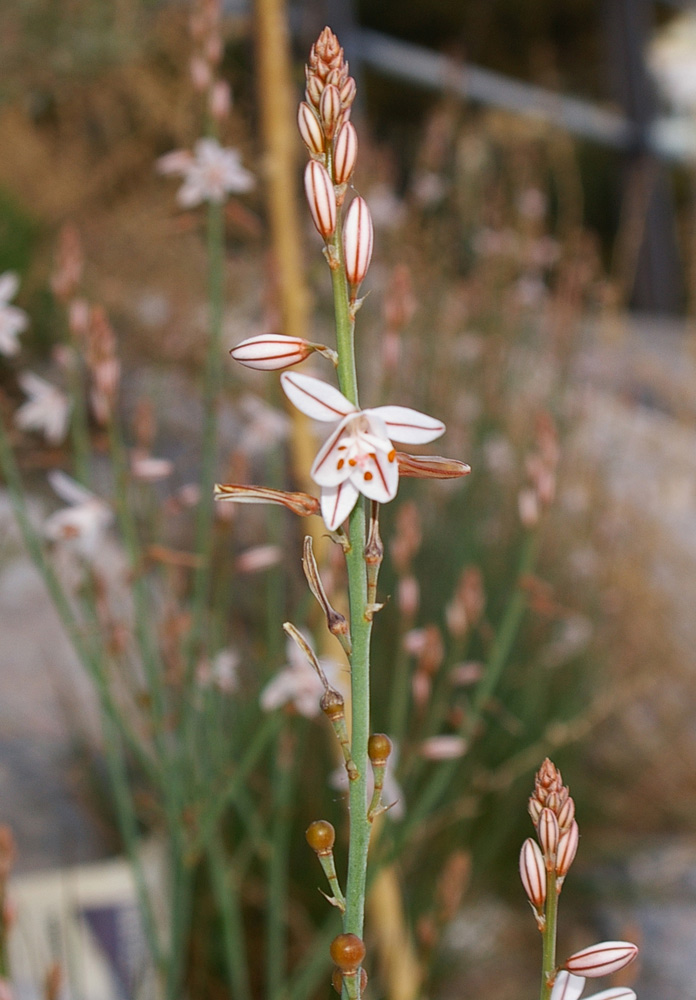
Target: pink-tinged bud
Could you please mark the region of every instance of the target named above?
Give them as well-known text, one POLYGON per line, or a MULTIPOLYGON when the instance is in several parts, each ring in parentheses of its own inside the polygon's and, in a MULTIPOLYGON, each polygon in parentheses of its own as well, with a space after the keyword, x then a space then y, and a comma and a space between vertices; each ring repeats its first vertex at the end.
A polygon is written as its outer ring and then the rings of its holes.
POLYGON ((563 830, 567 829, 574 820, 575 810, 575 805, 572 797, 567 797, 564 803, 557 811, 557 816, 560 829, 563 830))
POLYGON ((298 109, 298 126, 301 137, 311 155, 321 155, 325 152, 324 135, 317 116, 308 103, 301 102, 298 109))
POLYGON ((345 108, 350 108, 354 100, 356 92, 356 86, 355 79, 349 76, 340 91, 340 95, 342 106, 345 108))
POLYGON ((543 857, 539 846, 532 838, 528 838, 522 845, 519 863, 520 875, 524 889, 533 906, 539 911, 543 909, 546 897, 546 874, 543 857))
POLYGON ((542 808, 537 826, 537 833, 542 852, 549 866, 553 863, 558 846, 560 835, 558 821, 555 814, 549 808, 542 808))
POLYGON ((560 835, 556 859, 556 873, 561 878, 565 877, 575 857, 577 850, 579 838, 579 830, 577 822, 573 820, 568 828, 560 835))
POLYGON ((320 234, 325 240, 331 237, 336 227, 337 208, 334 187, 330 177, 324 166, 315 160, 311 160, 306 167, 304 179, 307 199, 314 224, 320 234))
POLYGON ((307 81, 305 95, 309 103, 318 109, 323 89, 323 85, 320 79, 316 76, 310 76, 307 81))
POLYGON ((311 344, 303 339, 279 334, 263 334, 244 340, 230 351, 231 356, 237 361, 252 369, 269 371, 283 369, 299 363, 307 358, 315 349, 315 345, 311 344))
POLYGON ((354 170, 358 151, 358 142, 357 133, 352 123, 347 122, 340 129, 336 137, 333 162, 335 183, 340 185, 348 182, 354 170))
POLYGON ((577 976, 562 970, 556 976, 551 993, 550 1000, 578 1000, 582 993, 585 985, 585 978, 581 976, 577 976))
POLYGON ((532 795, 528 801, 528 811, 534 825, 536 827, 542 810, 542 806, 538 799, 532 795))
POLYGON ((340 93, 337 87, 330 85, 325 87, 321 95, 319 107, 320 116, 326 138, 331 139, 335 133, 340 116, 342 111, 340 93))
POLYGON ((347 279, 352 286, 357 287, 364 280, 371 260, 373 245, 373 228, 371 216, 366 201, 361 197, 356 197, 351 203, 346 214, 343 233, 344 256, 347 279))
POLYGON ((636 993, 631 989, 627 987, 615 987, 593 994, 584 1000, 636 1000, 636 993))
POLYGON ((219 80, 214 83, 209 94, 209 109, 212 116, 216 121, 220 122, 227 118, 230 112, 232 100, 231 99, 231 93, 229 85, 226 81, 219 80))
POLYGON ((606 941, 589 947, 577 952, 568 958, 564 964, 565 969, 575 974, 589 978, 597 978, 609 975, 623 968, 632 962, 638 954, 638 948, 634 943, 619 941, 606 941))

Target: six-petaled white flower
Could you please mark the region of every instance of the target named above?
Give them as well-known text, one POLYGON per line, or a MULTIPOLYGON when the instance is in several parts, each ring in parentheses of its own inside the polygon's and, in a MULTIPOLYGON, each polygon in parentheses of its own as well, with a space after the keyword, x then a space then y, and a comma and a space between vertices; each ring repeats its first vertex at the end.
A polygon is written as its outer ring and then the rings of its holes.
POLYGON ((381 503, 393 500, 398 488, 399 468, 392 440, 414 444, 428 443, 442 434, 446 428, 442 422, 410 408, 390 405, 360 411, 337 389, 317 378, 297 373, 282 373, 281 382, 285 393, 297 408, 315 420, 339 423, 317 454, 311 469, 311 477, 321 488, 321 509, 324 520, 330 530, 336 530, 351 512, 360 494, 381 503))
POLYGON ((19 286, 18 276, 13 272, 8 271, 0 276, 0 354, 12 356, 18 353, 19 345, 17 338, 19 334, 25 330, 28 324, 28 318, 24 311, 10 304, 10 300, 15 296, 19 286))
POLYGON ((18 376, 19 384, 28 398, 17 410, 14 417, 15 424, 23 430, 32 430, 41 432, 50 444, 59 444, 65 437, 68 425, 71 403, 67 396, 58 388, 32 372, 26 371, 18 376))
POLYGON ((254 187, 254 177, 241 163, 240 155, 237 150, 221 146, 217 140, 205 137, 195 143, 193 153, 184 150, 174 151, 157 160, 157 168, 161 173, 183 176, 184 182, 177 195, 178 202, 185 208, 192 208, 206 201, 220 203, 230 194, 246 193, 254 187))

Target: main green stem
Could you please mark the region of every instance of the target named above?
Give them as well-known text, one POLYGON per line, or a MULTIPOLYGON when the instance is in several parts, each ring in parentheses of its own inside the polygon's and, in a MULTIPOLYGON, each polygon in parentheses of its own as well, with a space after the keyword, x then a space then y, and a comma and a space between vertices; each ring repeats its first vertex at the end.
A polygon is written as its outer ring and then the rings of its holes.
POLYGON ((546 922, 543 934, 543 945, 542 968, 540 996, 540 1000, 550 1000, 553 983, 553 977, 556 967, 556 948, 558 897, 556 872, 553 870, 547 873, 546 883, 547 887, 546 900, 546 922))
MULTIPOLYGON (((345 894, 346 906, 343 923, 345 932, 363 936, 368 854, 371 826, 367 818, 367 786, 368 762, 367 747, 370 730, 370 652, 371 622, 366 616, 368 596, 364 551, 366 540, 366 519, 364 503, 360 498, 349 518, 349 534, 350 548, 346 554, 350 610, 350 622, 352 646, 351 663, 351 751, 359 776, 349 784, 349 845, 348 868, 345 894)), ((354 344, 354 321, 351 313, 342 254, 341 226, 339 221, 331 243, 339 266, 331 269, 335 309, 339 383, 341 391, 355 406, 359 406, 354 344)))

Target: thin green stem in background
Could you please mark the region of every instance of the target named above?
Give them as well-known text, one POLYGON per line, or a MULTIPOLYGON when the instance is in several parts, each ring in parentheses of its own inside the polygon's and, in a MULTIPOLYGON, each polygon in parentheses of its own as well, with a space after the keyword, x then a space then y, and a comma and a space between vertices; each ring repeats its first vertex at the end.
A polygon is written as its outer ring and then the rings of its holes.
MULTIPOLYGON (((477 687, 460 731, 461 735, 469 741, 473 738, 483 713, 495 691, 511 652, 522 622, 527 605, 526 595, 519 585, 519 581, 530 572, 535 562, 538 543, 538 534, 530 533, 524 539, 519 561, 517 578, 518 584, 507 606, 492 647, 483 676, 477 687)), ((438 803, 451 781, 459 762, 452 761, 440 763, 418 798, 409 809, 405 822, 401 825, 397 843, 401 845, 406 842, 412 833, 438 803)))
POLYGON ((210 595, 214 525, 213 489, 215 481, 217 458, 218 414, 222 375, 222 327, 224 311, 224 204, 211 202, 208 206, 207 223, 207 238, 209 279, 209 325, 203 393, 203 423, 201 445, 200 501, 197 510, 195 533, 195 552, 201 561, 193 576, 192 622, 188 643, 187 672, 187 690, 193 675, 197 659, 204 651, 205 618, 210 595))
POLYGON ((228 980, 232 997, 236 1000, 251 1000, 252 995, 248 972, 245 936, 241 907, 237 885, 230 876, 223 844, 217 833, 209 839, 206 851, 212 889, 219 911, 222 922, 222 938, 228 980))
POLYGON ((301 751, 292 733, 285 730, 280 733, 275 747, 272 782, 272 812, 271 847, 268 858, 267 871, 267 882, 266 995, 269 1000, 280 1000, 287 973, 287 947, 289 855, 292 831, 292 804, 295 794, 295 779, 297 772, 297 762, 294 758, 301 751))

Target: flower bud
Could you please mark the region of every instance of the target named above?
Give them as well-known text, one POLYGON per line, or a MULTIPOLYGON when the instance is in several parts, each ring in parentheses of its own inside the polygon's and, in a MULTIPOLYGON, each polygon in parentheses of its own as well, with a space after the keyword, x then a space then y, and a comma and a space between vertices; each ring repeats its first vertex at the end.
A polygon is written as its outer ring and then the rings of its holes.
POLYGON ((299 363, 307 358, 313 351, 315 347, 304 339, 280 334, 270 334, 260 335, 244 340, 230 351, 231 356, 237 361, 252 369, 269 371, 282 369, 299 363))
POLYGON ((606 941, 588 947, 570 956, 563 965, 565 969, 575 974, 589 978, 597 978, 609 975, 623 968, 632 962, 638 954, 638 948, 634 943, 619 941, 606 941))
POLYGON ((349 109, 354 100, 356 92, 356 83, 354 78, 349 76, 341 88, 340 93, 341 102, 344 109, 349 109))
POLYGON ((209 109, 212 116, 216 121, 221 122, 229 115, 232 103, 230 87, 226 81, 218 80, 213 85, 209 94, 209 109))
POLYGON ((579 830, 577 822, 573 820, 569 828, 562 833, 559 839, 556 860, 556 873, 561 878, 565 877, 575 857, 577 851, 579 836, 579 830))
POLYGON ((366 201, 361 197, 356 197, 352 202, 346 214, 343 235, 344 257, 347 277, 350 284, 356 288, 364 280, 371 260, 373 245, 373 227, 370 213, 366 201))
POLYGON ((566 971, 562 970, 556 976, 551 993, 550 1000, 577 1000, 581 995, 585 985, 585 977, 574 975, 566 971))
POLYGON ((520 875, 525 892, 535 908, 539 911, 544 907, 546 896, 546 875, 543 857, 539 846, 532 838, 528 838, 522 845, 519 863, 520 875))
POLYGON ((341 99, 339 91, 336 86, 330 85, 325 87, 321 95, 319 107, 321 121, 325 135, 330 140, 333 136, 336 130, 341 113, 341 99))
POLYGON ((460 461, 439 456, 431 455, 412 455, 397 451, 396 458, 401 476, 423 479, 437 479, 441 480, 459 478, 471 473, 471 467, 460 461))
POLYGON ((357 133, 352 123, 346 122, 340 129, 336 137, 334 152, 334 177, 336 185, 347 184, 354 170, 358 151, 358 144, 357 133))
POLYGON ((310 76, 307 80, 305 95, 308 103, 318 109, 323 89, 323 82, 316 76, 310 76))
POLYGON ((316 160, 311 160, 306 167, 304 178, 306 194, 311 215, 315 226, 322 237, 326 240, 332 235, 336 227, 337 206, 333 183, 325 167, 316 160))
POLYGON ((559 826, 562 832, 568 828, 574 820, 575 810, 575 805, 572 797, 568 796, 558 810, 557 815, 559 826))
POLYGON ((323 131, 316 115, 308 103, 301 102, 298 109, 298 126, 301 137, 311 155, 321 155, 325 152, 323 131))
POLYGON ((558 821, 555 814, 548 808, 544 808, 541 812, 537 828, 537 832, 541 848, 548 865, 551 864, 555 858, 559 840, 559 828, 558 821))

